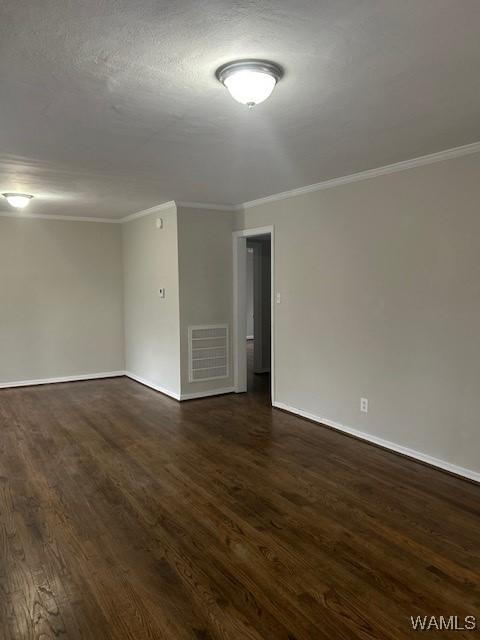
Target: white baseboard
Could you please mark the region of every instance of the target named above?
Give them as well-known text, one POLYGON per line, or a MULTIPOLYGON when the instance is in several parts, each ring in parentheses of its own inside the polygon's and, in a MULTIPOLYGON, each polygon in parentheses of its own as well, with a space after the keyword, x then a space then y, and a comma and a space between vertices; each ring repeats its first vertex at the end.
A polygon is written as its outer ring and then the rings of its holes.
POLYGON ((369 442, 419 461, 426 463, 429 465, 476 482, 480 483, 480 472, 478 472, 455 465, 448 462, 398 444, 338 423, 328 419, 320 417, 303 410, 288 405, 281 402, 272 402, 273 406, 286 411, 308 419, 315 422, 323 424, 334 429, 356 437, 365 441, 369 442))
POLYGON ((179 394, 168 389, 155 384, 148 380, 130 372, 126 371, 113 371, 109 372, 104 372, 71 376, 66 376, 33 380, 27 380, 7 382, 0 382, 0 389, 61 383, 99 379, 103 378, 120 377, 125 376, 174 399, 180 401, 225 394, 235 392, 234 387, 224 388, 200 392, 184 394, 179 394))
POLYGON ((183 394, 179 394, 168 389, 155 384, 148 380, 130 372, 126 371, 124 375, 140 383, 174 399, 178 401, 182 401, 225 394, 234 392, 234 388, 232 387, 211 390, 207 391, 183 394))
POLYGON ((179 394, 166 388, 160 386, 155 384, 150 381, 125 370, 124 375, 139 383, 151 388, 178 401, 182 399, 179 394))
POLYGON ((180 399, 183 401, 184 400, 198 399, 200 398, 213 396, 226 394, 235 392, 235 387, 227 387, 229 388, 224 388, 206 391, 192 393, 182 394, 180 399))
POLYGON ((45 378, 33 380, 27 380, 7 382, 0 382, 0 388, 10 388, 28 386, 32 386, 80 381, 123 376, 125 375, 125 371, 112 371, 108 372, 104 372, 69 376, 64 376, 52 378, 45 378))

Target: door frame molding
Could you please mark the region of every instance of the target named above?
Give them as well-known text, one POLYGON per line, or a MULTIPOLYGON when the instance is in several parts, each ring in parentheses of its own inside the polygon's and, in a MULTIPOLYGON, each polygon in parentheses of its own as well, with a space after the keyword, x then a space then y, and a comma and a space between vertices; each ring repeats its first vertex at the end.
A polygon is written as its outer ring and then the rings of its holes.
POLYGON ((275 298, 274 290, 275 280, 275 250, 274 225, 252 228, 232 232, 233 250, 233 357, 234 389, 236 393, 247 392, 247 365, 246 348, 247 330, 246 309, 247 287, 247 248, 246 244, 247 238, 262 235, 270 235, 271 247, 271 400, 273 405, 275 401, 275 298))

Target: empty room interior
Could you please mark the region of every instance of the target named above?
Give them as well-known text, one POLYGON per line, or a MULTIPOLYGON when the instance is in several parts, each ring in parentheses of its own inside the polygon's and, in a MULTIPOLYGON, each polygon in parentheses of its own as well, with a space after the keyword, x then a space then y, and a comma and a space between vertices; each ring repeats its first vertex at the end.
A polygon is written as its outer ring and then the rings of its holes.
POLYGON ((480 630, 480 4, 479 0, 134 0, 4 0, 0 5, 0 640, 395 640, 418 637, 471 638, 480 630))

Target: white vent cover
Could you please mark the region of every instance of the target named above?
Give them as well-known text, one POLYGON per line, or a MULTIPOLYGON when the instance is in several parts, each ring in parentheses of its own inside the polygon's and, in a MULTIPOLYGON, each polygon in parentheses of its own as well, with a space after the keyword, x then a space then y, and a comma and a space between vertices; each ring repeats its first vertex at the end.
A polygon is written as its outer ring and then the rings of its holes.
POLYGON ((227 324, 219 325, 207 325, 193 326, 188 328, 189 342, 189 382, 210 380, 228 377, 229 373, 228 364, 228 347, 229 343, 228 328, 227 324))

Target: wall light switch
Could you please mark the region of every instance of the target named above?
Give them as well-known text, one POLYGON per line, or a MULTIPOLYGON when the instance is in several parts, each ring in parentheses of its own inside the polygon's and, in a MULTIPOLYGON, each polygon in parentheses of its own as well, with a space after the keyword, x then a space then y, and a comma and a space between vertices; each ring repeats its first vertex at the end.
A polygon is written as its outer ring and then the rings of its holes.
POLYGON ((277 292, 276 297, 276 303, 279 304, 281 303, 281 294, 277 292))
POLYGON ((159 291, 159 297, 163 299, 166 297, 166 293, 165 288, 160 288, 159 291))
POLYGON ((163 219, 161 218, 157 218, 156 221, 156 228, 158 229, 162 229, 163 227, 163 219))

